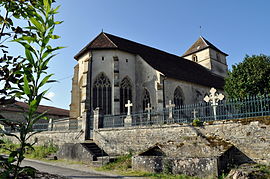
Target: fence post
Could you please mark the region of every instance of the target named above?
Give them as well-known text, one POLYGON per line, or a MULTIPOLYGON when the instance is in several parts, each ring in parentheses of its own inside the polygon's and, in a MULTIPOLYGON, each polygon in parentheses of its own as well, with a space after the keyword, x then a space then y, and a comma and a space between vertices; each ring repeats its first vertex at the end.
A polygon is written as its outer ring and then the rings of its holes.
POLYGON ((94 112, 93 125, 93 130, 96 130, 102 127, 101 114, 100 108, 98 107, 92 112, 94 112))
POLYGON ((53 119, 51 117, 49 120, 48 127, 48 131, 53 131, 53 119))

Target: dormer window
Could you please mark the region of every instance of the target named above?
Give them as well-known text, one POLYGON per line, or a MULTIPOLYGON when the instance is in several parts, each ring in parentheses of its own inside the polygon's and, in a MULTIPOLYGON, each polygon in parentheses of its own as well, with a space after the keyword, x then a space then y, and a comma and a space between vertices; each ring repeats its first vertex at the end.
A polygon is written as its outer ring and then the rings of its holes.
POLYGON ((198 59, 196 55, 193 55, 192 57, 192 61, 197 62, 198 62, 198 59))

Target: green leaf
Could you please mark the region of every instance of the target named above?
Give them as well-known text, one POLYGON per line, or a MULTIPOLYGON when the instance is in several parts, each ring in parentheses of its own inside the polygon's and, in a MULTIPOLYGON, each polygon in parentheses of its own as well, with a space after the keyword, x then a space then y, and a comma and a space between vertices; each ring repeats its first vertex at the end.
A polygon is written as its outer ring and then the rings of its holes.
POLYGON ((47 112, 48 111, 44 111, 44 112, 36 116, 32 119, 32 124, 34 124, 40 119, 44 117, 45 117, 45 116, 47 112))
POLYGON ((61 37, 57 35, 56 35, 52 35, 51 38, 53 39, 57 39, 61 37))
POLYGON ((35 113, 37 109, 38 106, 37 101, 36 99, 35 99, 31 101, 29 107, 30 112, 35 113))
POLYGON ((47 46, 48 49, 43 53, 42 58, 43 59, 44 59, 50 54, 55 51, 66 47, 62 47, 50 48, 47 46))
POLYGON ((3 133, 2 131, 3 134, 7 136, 14 137, 20 141, 22 140, 16 135, 11 133, 9 133, 4 131, 3 133))
POLYGON ((37 59, 38 57, 38 56, 34 48, 30 45, 26 43, 21 41, 13 40, 13 41, 17 42, 16 41, 22 45, 23 45, 23 47, 27 49, 34 54, 37 59))
POLYGON ((59 24, 63 23, 65 21, 56 21, 55 23, 56 25, 59 24))
POLYGON ((42 24, 38 22, 35 18, 31 17, 30 20, 33 25, 35 25, 35 26, 39 31, 44 32, 44 28, 42 24))
POLYGON ((49 14, 50 10, 50 5, 48 0, 43 0, 43 2, 46 12, 46 14, 49 14))
POLYGON ((34 59, 29 49, 25 48, 25 54, 28 61, 32 64, 34 64, 34 59))
POLYGON ((29 83, 27 79, 27 77, 25 74, 23 79, 24 83, 23 88, 25 94, 28 95, 30 95, 31 94, 29 86, 28 82, 29 83))
POLYGON ((54 75, 52 74, 51 74, 47 76, 43 78, 43 79, 38 86, 38 88, 42 87, 45 83, 46 84, 50 77, 54 75))
POLYGON ((58 6, 54 9, 53 9, 52 13, 54 14, 58 13, 58 11, 60 7, 60 5, 58 6))

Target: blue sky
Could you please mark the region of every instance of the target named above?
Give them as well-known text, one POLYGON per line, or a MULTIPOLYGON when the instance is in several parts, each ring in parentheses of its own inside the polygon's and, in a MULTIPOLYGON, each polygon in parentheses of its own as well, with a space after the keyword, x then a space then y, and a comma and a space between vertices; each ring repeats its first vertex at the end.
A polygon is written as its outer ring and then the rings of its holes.
POLYGON ((227 59, 229 67, 233 64, 240 62, 246 54, 262 54, 270 55, 270 1, 266 0, 260 0, 256 1, 248 0, 228 0, 224 1, 218 0, 132 0, 78 0, 74 1, 68 0, 57 0, 61 7, 56 17, 57 20, 62 20, 65 22, 56 28, 56 33, 62 37, 53 44, 68 47, 58 52, 60 53, 50 64, 49 72, 54 73, 59 82, 49 86, 52 102, 44 102, 43 104, 69 109, 70 104, 73 67, 77 64, 73 57, 76 53, 100 33, 102 29, 106 32, 122 37, 178 55, 182 55, 198 38, 201 35, 229 55, 227 59))

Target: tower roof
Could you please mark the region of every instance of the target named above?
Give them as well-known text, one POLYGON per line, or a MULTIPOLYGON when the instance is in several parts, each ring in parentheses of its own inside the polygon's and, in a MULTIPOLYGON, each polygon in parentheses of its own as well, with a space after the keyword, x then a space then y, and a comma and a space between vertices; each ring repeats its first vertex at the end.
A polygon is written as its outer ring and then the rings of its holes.
POLYGON ((135 42, 116 36, 106 33, 102 32, 92 41, 83 48, 74 58, 77 59, 82 55, 89 50, 93 50, 116 49, 120 50, 141 56, 148 64, 158 71, 165 75, 166 77, 180 80, 211 87, 215 87, 219 89, 223 89, 224 83, 224 78, 221 77, 214 74, 209 70, 202 66, 196 63, 175 55, 135 42))
POLYGON ((198 52, 207 48, 212 48, 212 49, 217 51, 225 55, 225 56, 229 56, 227 54, 223 52, 207 40, 204 37, 200 36, 198 40, 181 56, 184 57, 192 54, 198 52))

